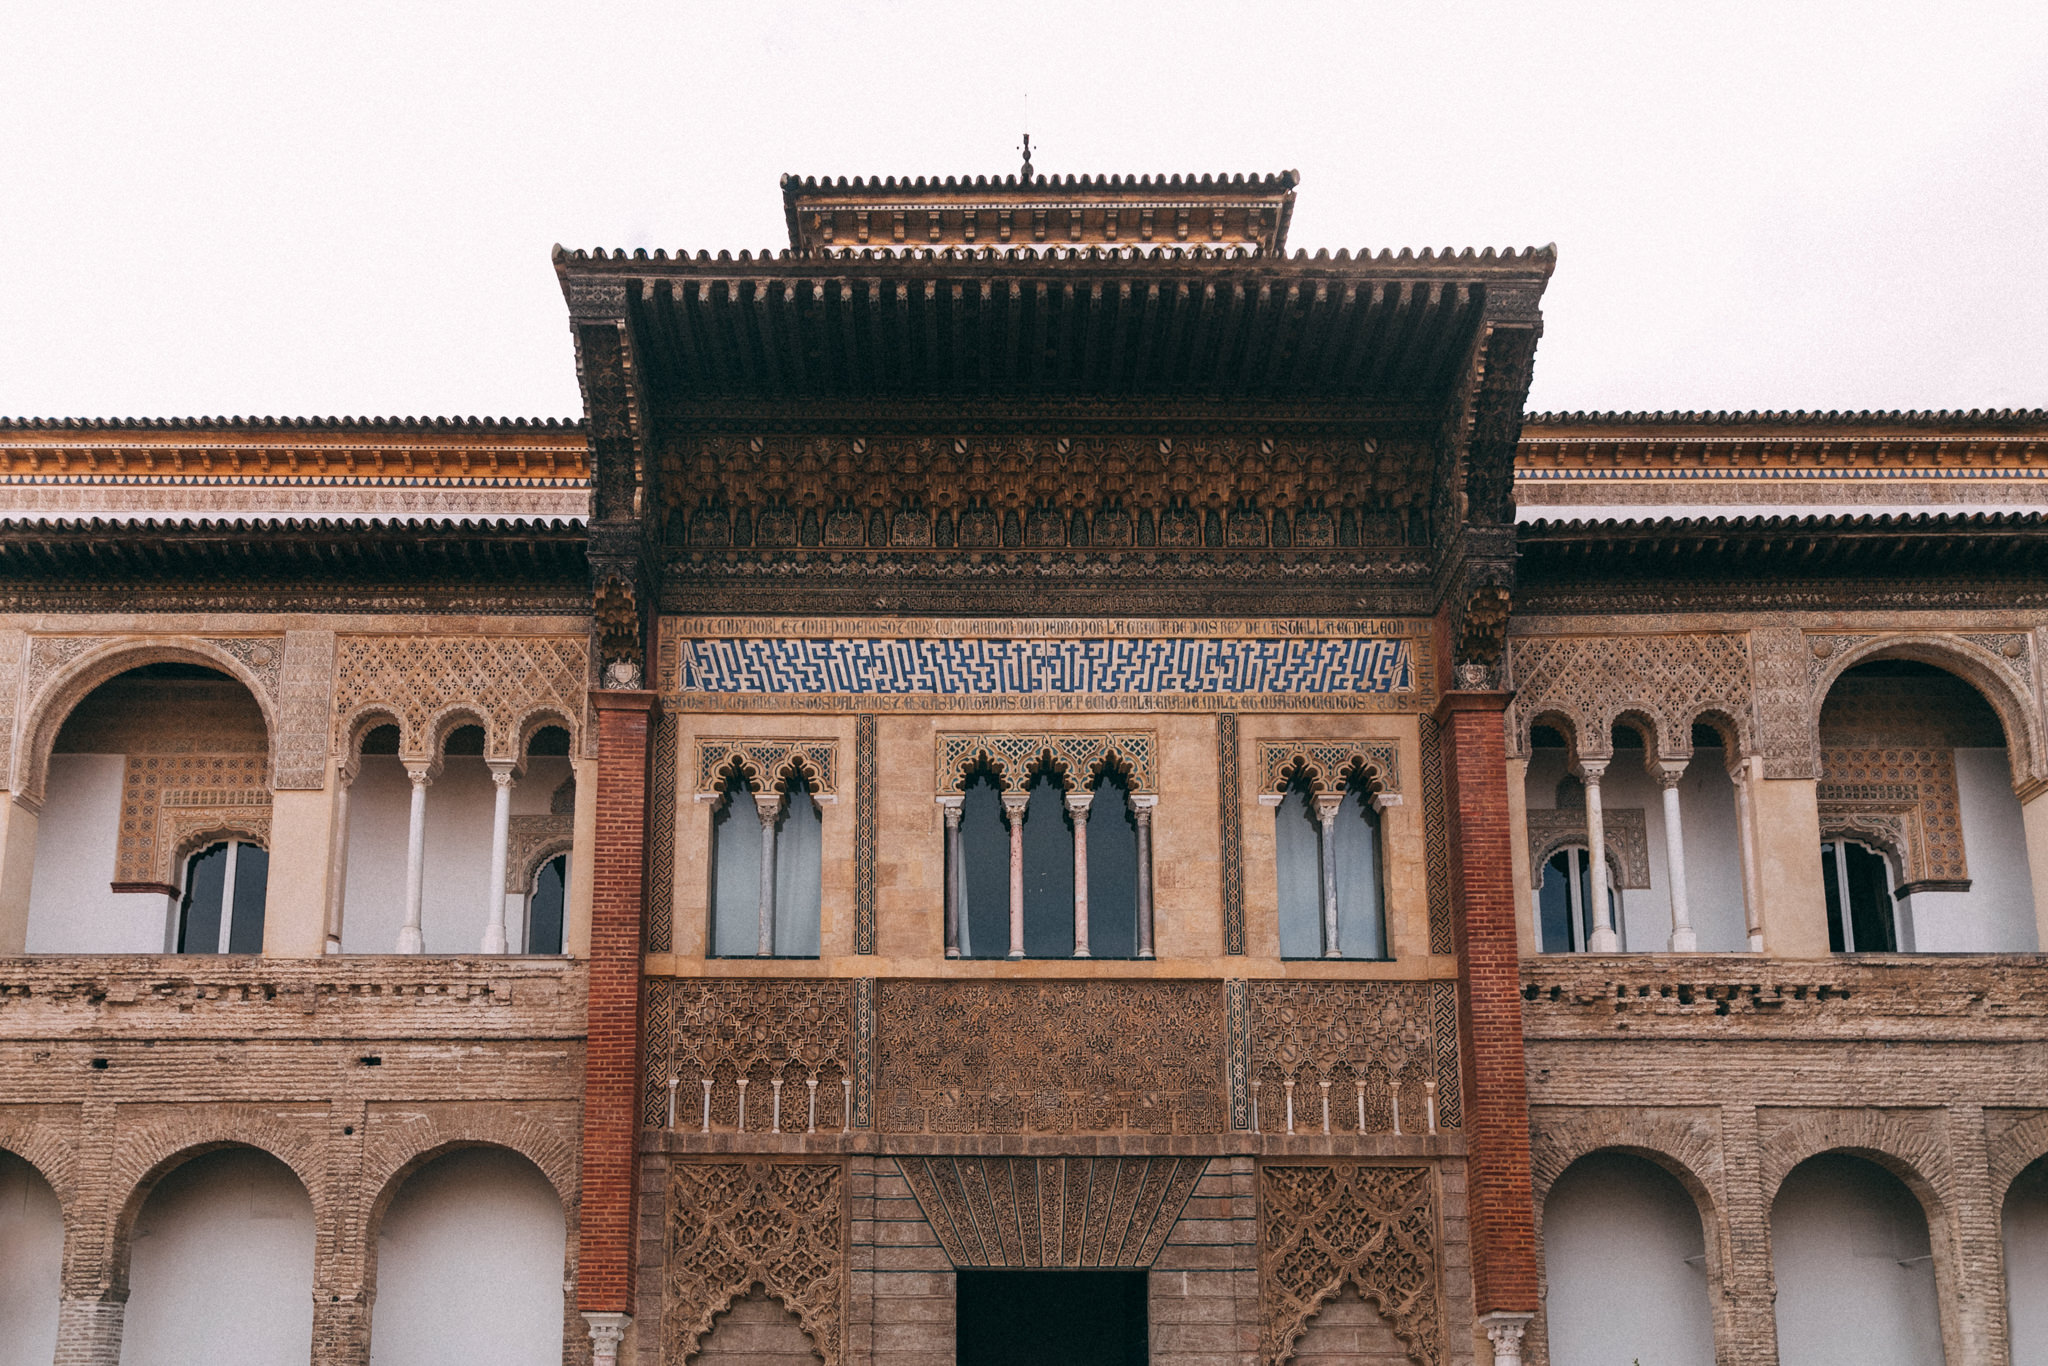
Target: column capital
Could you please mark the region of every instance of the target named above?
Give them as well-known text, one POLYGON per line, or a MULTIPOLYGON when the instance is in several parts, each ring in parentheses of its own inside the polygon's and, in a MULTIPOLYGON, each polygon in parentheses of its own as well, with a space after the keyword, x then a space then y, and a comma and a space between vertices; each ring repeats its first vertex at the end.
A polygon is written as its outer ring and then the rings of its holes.
POLYGON ((423 788, 431 785, 438 774, 441 766, 436 760, 423 762, 407 761, 403 766, 413 786, 423 788))
POLYGON ((764 825, 771 825, 780 818, 786 799, 786 794, 775 792, 754 793, 757 816, 764 825))
POLYGON ((1086 813, 1090 808, 1095 795, 1091 790, 1078 793, 1068 793, 1064 795, 1064 801, 1068 811, 1077 814, 1086 813))
POLYGON ((1604 776, 1610 761, 1604 758, 1592 758, 1574 757, 1571 766, 1572 771, 1588 784, 1597 784, 1604 776))
POLYGON ((1158 794, 1132 794, 1129 799, 1134 810, 1148 813, 1158 806, 1160 800, 1158 794))
POLYGON ((1002 804, 1005 810, 1012 813, 1022 813, 1028 804, 1029 798, 1028 793, 1013 791, 1006 791, 1001 794, 1002 804))
POLYGON ((1669 789, 1677 787, 1689 767, 1690 760, 1677 760, 1663 759, 1652 761, 1649 766, 1650 776, 1663 788, 1669 789))
POLYGON ((492 776, 494 783, 501 787, 511 787, 515 785, 520 775, 520 765, 518 760, 488 760, 487 766, 492 776))
POLYGON ((621 1312, 584 1311, 582 1316, 585 1320, 593 1350, 592 1355, 593 1366, 616 1366, 619 1352, 627 1328, 632 1320, 631 1315, 621 1312))
POLYGON ((943 819, 947 830, 959 829, 964 815, 963 798, 958 797, 948 798, 941 797, 938 801, 942 808, 943 819))
POLYGON ((1341 809, 1345 794, 1341 792, 1318 794, 1315 798, 1315 806, 1319 819, 1326 824, 1333 822, 1341 809))
POLYGON ((1493 1366, 1521 1366, 1524 1336, 1529 1323, 1533 1320, 1534 1313, 1497 1311, 1481 1315, 1478 1320, 1478 1325, 1488 1338, 1493 1347, 1493 1366))

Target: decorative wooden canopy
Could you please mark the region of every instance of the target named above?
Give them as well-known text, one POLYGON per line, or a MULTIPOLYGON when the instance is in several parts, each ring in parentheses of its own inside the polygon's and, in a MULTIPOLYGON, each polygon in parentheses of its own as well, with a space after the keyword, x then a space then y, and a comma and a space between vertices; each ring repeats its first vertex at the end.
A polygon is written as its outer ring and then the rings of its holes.
POLYGON ((1482 315, 1505 304, 1529 313, 1555 265, 1550 250, 1262 258, 1239 248, 1174 253, 1103 248, 1058 253, 980 248, 945 248, 899 255, 880 252, 826 259, 779 252, 771 257, 558 252, 555 265, 574 309, 607 304, 631 320, 649 399, 657 408, 722 399, 808 400, 889 397, 1121 398, 1188 395, 1228 400, 1315 398, 1414 404, 1443 399, 1462 371, 1482 315))
POLYGON ((989 245, 1241 245, 1272 255, 1283 251, 1298 177, 1292 171, 1262 176, 1066 176, 839 179, 783 176, 782 187, 792 250, 809 255, 873 247, 896 249, 989 245))

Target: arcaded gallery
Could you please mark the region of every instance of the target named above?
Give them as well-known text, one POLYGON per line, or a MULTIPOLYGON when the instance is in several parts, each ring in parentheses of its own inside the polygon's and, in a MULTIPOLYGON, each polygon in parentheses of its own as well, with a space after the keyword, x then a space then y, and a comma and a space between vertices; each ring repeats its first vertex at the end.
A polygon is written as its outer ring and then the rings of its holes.
POLYGON ((554 253, 585 408, 581 419, 8 419, 0 433, 0 1366, 1086 1366, 1942 1366, 2048 1366, 2048 412, 1529 414, 1552 250, 1299 251, 1288 242, 1295 176, 1062 177, 783 181, 786 249, 554 253))

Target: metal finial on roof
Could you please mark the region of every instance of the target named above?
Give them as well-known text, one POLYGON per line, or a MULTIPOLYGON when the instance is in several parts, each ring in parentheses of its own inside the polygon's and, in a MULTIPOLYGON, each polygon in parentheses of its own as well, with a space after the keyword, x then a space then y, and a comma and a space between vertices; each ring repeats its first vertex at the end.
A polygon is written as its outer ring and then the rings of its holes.
POLYGON ((1023 181, 1028 182, 1032 179, 1033 172, 1031 153, 1030 137, 1028 131, 1023 134, 1022 148, 1023 158, 1021 177, 1023 181))

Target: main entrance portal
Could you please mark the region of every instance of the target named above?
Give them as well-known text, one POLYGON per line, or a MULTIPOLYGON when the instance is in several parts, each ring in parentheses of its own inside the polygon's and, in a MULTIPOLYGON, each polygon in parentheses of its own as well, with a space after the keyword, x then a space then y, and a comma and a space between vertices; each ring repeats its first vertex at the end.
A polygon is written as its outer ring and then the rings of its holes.
POLYGON ((1148 1356, 1146 1271, 1140 1270, 1065 1271, 960 1269, 957 1273, 957 1360, 960 1366, 1143 1366, 1148 1356))

